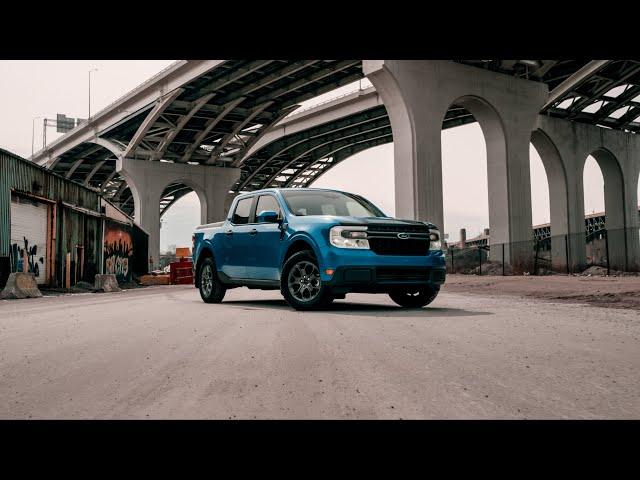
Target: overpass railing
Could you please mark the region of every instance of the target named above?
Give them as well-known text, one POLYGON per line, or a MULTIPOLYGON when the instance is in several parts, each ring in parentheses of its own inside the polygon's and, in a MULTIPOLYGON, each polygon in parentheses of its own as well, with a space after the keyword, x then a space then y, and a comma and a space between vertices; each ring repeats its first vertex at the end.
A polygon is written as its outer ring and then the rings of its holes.
POLYGON ((618 275, 627 272, 640 272, 640 230, 636 228, 629 229, 605 229, 595 232, 553 236, 521 242, 501 243, 468 246, 464 248, 451 246, 445 249, 447 273, 482 275, 538 275, 561 274, 604 275, 618 275))

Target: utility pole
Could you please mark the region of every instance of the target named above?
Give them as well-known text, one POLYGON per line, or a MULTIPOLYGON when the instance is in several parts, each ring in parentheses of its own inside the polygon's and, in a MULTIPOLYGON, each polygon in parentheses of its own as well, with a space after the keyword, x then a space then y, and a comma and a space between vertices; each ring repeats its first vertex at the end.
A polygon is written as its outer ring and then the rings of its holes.
POLYGON ((91 115, 91 73, 99 70, 97 68, 93 68, 88 71, 88 119, 90 119, 91 115))

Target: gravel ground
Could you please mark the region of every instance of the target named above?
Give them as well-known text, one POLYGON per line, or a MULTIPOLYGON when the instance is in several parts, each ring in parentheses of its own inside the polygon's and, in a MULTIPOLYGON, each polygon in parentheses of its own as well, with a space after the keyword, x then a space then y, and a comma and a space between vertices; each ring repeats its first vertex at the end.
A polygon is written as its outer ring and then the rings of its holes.
POLYGON ((448 275, 443 291, 450 292, 502 296, 515 296, 548 300, 559 302, 576 303, 602 307, 640 310, 640 276, 624 276, 618 277, 570 275, 524 276, 479 276, 455 274, 448 275))

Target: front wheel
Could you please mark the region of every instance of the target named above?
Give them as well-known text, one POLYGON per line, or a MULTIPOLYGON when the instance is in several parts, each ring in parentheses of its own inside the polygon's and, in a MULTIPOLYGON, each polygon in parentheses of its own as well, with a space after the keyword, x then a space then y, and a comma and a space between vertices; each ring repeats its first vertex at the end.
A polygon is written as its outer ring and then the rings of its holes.
POLYGON ((293 255, 286 261, 282 271, 281 282, 281 292, 285 299, 291 306, 297 310, 309 310, 318 309, 327 306, 333 299, 328 289, 322 282, 317 261, 312 252, 308 251, 301 251, 293 255))
POLYGON ((389 294, 390 298, 397 304, 406 308, 421 308, 431 303, 439 293, 440 287, 428 285, 411 289, 400 290, 389 294))
POLYGON ((217 275, 214 262, 212 258, 206 258, 200 268, 199 275, 199 289, 202 300, 206 303, 220 303, 225 295, 227 289, 220 281, 217 275))

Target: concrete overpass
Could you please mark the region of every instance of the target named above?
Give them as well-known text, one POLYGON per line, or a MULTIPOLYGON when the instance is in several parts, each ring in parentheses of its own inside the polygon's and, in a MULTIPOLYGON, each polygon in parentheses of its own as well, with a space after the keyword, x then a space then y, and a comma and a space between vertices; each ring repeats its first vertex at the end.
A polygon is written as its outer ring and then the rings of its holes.
MULTIPOLYGON (((592 153, 604 171, 608 228, 635 231, 620 239, 618 260, 623 268, 638 265, 637 216, 630 205, 636 205, 640 145, 635 134, 640 130, 640 62, 633 60, 599 61, 555 60, 423 61, 180 61, 173 65, 34 156, 34 160, 46 164, 73 179, 100 189, 123 207, 133 209, 137 221, 153 232, 163 211, 182 194, 194 189, 203 203, 202 221, 221 219, 230 193, 270 186, 306 186, 331 167, 356 152, 393 140, 396 172, 396 210, 399 216, 431 220, 443 227, 440 129, 479 120, 487 145, 491 241, 498 243, 518 242, 531 238, 531 217, 528 145, 532 141, 541 155, 550 184, 552 230, 555 235, 584 231, 582 173, 585 158, 592 153), (366 74, 375 88, 296 114, 292 112, 305 100, 360 79, 366 74)), ((584 261, 584 244, 571 247, 574 267, 584 261)), ((525 255, 514 251, 507 256, 514 264, 525 255)))

